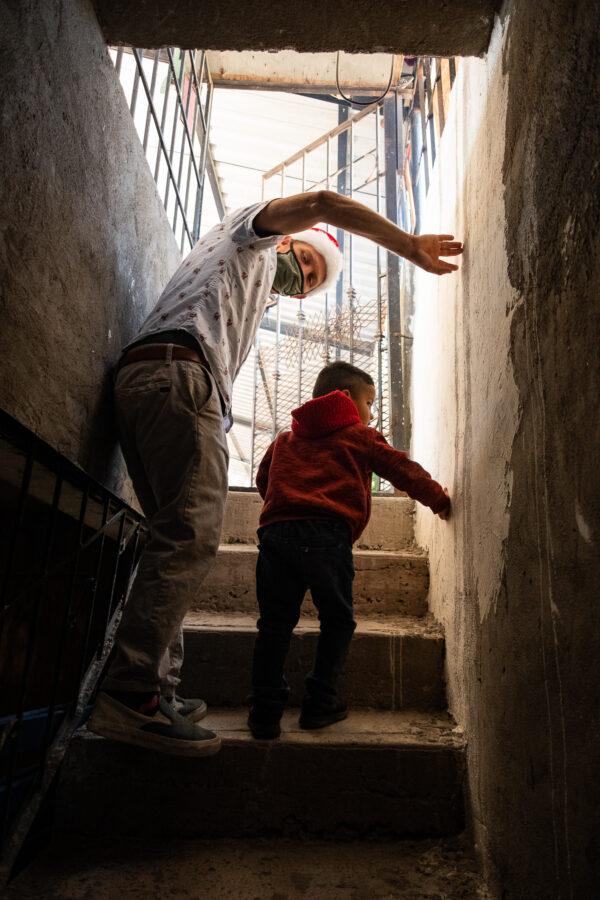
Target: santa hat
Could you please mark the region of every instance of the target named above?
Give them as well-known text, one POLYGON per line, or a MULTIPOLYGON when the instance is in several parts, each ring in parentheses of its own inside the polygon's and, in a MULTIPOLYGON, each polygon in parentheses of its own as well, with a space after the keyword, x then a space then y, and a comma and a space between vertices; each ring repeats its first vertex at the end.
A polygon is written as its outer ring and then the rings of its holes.
POLYGON ((305 242, 309 244, 324 258, 326 266, 326 275, 322 284, 305 293, 317 294, 330 290, 335 286, 342 269, 343 259, 339 244, 335 237, 323 229, 315 227, 292 235, 292 240, 305 242))

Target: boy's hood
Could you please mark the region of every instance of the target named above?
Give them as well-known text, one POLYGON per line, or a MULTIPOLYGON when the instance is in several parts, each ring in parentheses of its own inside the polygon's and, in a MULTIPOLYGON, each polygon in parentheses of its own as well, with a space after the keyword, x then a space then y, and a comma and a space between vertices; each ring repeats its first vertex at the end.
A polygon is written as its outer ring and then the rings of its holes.
POLYGON ((299 437, 312 438, 324 436, 352 424, 361 423, 355 403, 343 392, 337 390, 328 394, 311 400, 292 411, 292 432, 299 437))

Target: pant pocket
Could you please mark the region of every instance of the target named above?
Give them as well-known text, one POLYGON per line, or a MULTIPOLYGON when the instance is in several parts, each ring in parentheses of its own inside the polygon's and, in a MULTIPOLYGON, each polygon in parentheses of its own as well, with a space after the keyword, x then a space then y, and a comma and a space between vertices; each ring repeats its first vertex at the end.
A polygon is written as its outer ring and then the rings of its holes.
POLYGON ((181 364, 185 369, 185 383, 192 407, 198 415, 207 404, 211 398, 213 391, 213 384, 211 375, 205 367, 197 363, 185 362, 181 364))
POLYGON ((145 394, 157 391, 162 392, 168 392, 171 388, 172 383, 171 370, 168 365, 147 364, 143 362, 131 364, 122 368, 116 376, 114 388, 115 395, 125 397, 137 394, 145 394))

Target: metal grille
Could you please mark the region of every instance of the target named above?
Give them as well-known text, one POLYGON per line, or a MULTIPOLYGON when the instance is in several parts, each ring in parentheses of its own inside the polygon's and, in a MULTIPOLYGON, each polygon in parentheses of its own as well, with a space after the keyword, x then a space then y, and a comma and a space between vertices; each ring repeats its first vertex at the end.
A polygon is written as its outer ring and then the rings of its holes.
POLYGON ((141 516, 5 413, 0 411, 0 492, 2 496, 0 540, 0 819, 2 856, 0 878, 6 880, 61 760, 70 736, 78 724, 105 662, 140 551, 145 527, 141 516))
POLYGON ((118 47, 110 51, 128 102, 133 119, 165 208, 181 250, 190 249, 199 239, 210 121, 213 93, 213 87, 205 52, 172 48, 149 50, 118 47))
MULTIPOLYGON (((272 324, 278 339, 266 343, 259 338, 255 358, 255 399, 253 441, 253 469, 254 473, 267 448, 280 430, 289 428, 291 410, 310 399, 316 377, 324 365, 336 359, 351 362, 370 374, 376 386, 377 400, 377 426, 384 434, 389 432, 389 391, 387 375, 387 347, 385 341, 385 319, 383 309, 374 301, 358 304, 350 297, 343 308, 328 314, 318 313, 306 318, 301 335, 282 326, 281 317, 277 316, 272 324)), ((375 485, 378 490, 387 489, 387 485, 377 480, 375 485)))
MULTIPOLYGON (((376 386, 377 428, 390 438, 389 344, 387 305, 387 253, 377 246, 347 232, 336 231, 344 257, 344 275, 335 292, 297 302, 294 316, 292 304, 280 302, 275 313, 267 316, 258 335, 255 354, 254 407, 252 442, 252 478, 268 445, 280 429, 289 427, 291 409, 310 398, 317 374, 326 363, 341 358, 370 372, 376 386)), ((323 189, 333 190, 356 199, 378 212, 385 212, 385 152, 383 108, 375 103, 263 175, 263 196, 267 198, 323 189)), ((342 118, 347 118, 347 108, 342 108, 342 118)), ((388 487, 377 482, 377 489, 388 487)))

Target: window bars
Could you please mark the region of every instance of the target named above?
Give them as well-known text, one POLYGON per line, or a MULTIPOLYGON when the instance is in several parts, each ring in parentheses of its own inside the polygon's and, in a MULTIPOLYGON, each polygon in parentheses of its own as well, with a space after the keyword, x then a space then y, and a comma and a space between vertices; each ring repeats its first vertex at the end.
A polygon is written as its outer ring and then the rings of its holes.
POLYGON ((2 494, 0 541, 0 819, 1 838, 0 884, 7 881, 19 853, 26 856, 25 842, 70 739, 92 694, 107 657, 145 534, 143 517, 4 412, 0 412, 0 490, 2 494))
POLYGON ((131 114, 169 219, 182 253, 193 246, 199 237, 207 156, 209 152, 208 140, 213 93, 213 86, 205 52, 172 48, 149 50, 118 47, 110 51, 128 102, 131 114))

